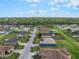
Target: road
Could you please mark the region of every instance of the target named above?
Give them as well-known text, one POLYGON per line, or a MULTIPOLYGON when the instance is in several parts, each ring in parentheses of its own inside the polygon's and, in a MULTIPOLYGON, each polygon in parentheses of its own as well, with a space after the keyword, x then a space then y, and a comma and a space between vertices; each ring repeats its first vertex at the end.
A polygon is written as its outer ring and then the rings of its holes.
POLYGON ((34 29, 32 33, 30 38, 29 39, 28 44, 27 42, 23 50, 23 51, 20 55, 18 59, 29 59, 31 47, 34 39, 36 35, 35 36, 36 32, 36 27, 34 27, 34 29))

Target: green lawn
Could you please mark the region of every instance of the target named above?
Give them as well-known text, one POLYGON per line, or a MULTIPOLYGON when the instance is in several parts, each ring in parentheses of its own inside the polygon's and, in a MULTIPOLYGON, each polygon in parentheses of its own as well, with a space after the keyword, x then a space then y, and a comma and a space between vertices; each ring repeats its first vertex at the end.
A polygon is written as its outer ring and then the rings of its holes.
POLYGON ((12 32, 8 34, 1 38, 0 37, 0 41, 2 39, 14 38, 16 37, 16 33, 12 32))
POLYGON ((23 49, 24 46, 22 45, 18 45, 17 44, 16 49, 23 49))
POLYGON ((35 46, 37 47, 32 47, 31 50, 31 52, 38 51, 40 50, 40 46, 35 46))
POLYGON ((37 31, 36 36, 33 42, 35 44, 39 44, 41 40, 41 36, 39 32, 38 33, 37 31))
POLYGON ((19 54, 15 53, 14 52, 11 56, 4 58, 0 58, 3 59, 18 59, 19 54))
POLYGON ((30 38, 29 33, 27 33, 22 37, 20 38, 20 42, 25 43, 28 41, 29 41, 29 36, 30 38))
POLYGON ((60 28, 56 26, 54 28, 66 39, 60 44, 63 44, 65 48, 67 48, 70 52, 72 56, 72 59, 79 59, 79 47, 74 39, 70 36, 66 34, 63 30, 63 29, 60 28))
POLYGON ((7 38, 11 39, 9 38, 15 38, 16 37, 16 33, 12 32, 8 33, 10 34, 0 36, 0 44, 3 44, 2 40, 3 41, 5 39, 9 39, 7 38))

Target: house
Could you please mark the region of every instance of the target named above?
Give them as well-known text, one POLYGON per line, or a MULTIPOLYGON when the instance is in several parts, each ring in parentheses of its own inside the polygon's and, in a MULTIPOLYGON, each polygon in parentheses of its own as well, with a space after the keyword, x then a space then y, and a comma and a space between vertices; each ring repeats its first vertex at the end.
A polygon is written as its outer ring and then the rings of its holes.
POLYGON ((0 46, 0 56, 2 56, 3 54, 3 56, 11 53, 14 49, 14 47, 12 46, 8 46, 4 45, 6 46, 0 46))
POLYGON ((0 34, 7 34, 9 32, 5 31, 0 31, 0 34))
POLYGON ((16 45, 18 41, 16 38, 12 38, 14 39, 6 39, 4 40, 4 44, 9 45, 16 45))
POLYGON ((72 37, 79 37, 79 31, 75 31, 73 32, 72 33, 72 37))
POLYGON ((49 31, 49 35, 50 34, 54 37, 55 37, 55 33, 57 32, 53 31, 49 31))
MULTIPOLYGON (((39 59, 71 59, 71 56, 70 53, 67 51, 67 49, 64 48, 61 48, 61 49, 56 49, 56 48, 53 49, 52 48, 41 48, 39 52, 39 56, 41 57, 39 59)), ((38 58, 37 59, 38 59, 38 58)))
POLYGON ((33 25, 21 25, 20 27, 22 32, 23 31, 29 32, 31 30, 32 26, 33 25))
POLYGON ((30 29, 30 27, 24 27, 23 26, 22 31, 26 31, 27 33, 30 29))
POLYGON ((17 35, 17 37, 23 37, 25 35, 26 31, 20 31, 17 35))
POLYGON ((50 29, 44 26, 40 26, 39 28, 39 32, 42 33, 49 33, 50 30, 48 30, 50 29))
POLYGON ((48 38, 52 37, 52 34, 50 33, 41 33, 41 37, 44 38, 48 38))
POLYGON ((6 34, 7 33, 6 29, 5 29, 2 27, 0 27, 0 34, 6 34))
POLYGON ((54 39, 52 38, 42 38, 42 41, 40 41, 40 46, 56 46, 56 43, 54 39))

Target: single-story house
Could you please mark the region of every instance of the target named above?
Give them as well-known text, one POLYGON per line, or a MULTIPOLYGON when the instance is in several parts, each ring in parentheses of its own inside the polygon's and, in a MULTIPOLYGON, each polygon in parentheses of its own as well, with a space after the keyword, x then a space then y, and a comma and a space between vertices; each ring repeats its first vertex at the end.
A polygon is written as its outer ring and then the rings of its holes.
POLYGON ((48 27, 44 26, 39 26, 39 32, 42 33, 49 33, 50 29, 48 27))
POLYGON ((8 46, 4 45, 6 46, 0 46, 0 56, 10 54, 14 49, 14 47, 12 46, 8 46))
POLYGON ((50 33, 41 33, 41 37, 44 38, 48 38, 52 37, 52 34, 50 33))
POLYGON ((42 41, 40 41, 40 46, 56 46, 56 41, 52 38, 42 38, 42 41))
POLYGON ((25 27, 21 29, 23 30, 21 31, 25 31, 27 32, 31 29, 29 27, 25 27))
POLYGON ((25 35, 26 31, 20 31, 17 35, 17 37, 23 37, 25 35))
POLYGON ((0 31, 0 34, 5 34, 9 32, 6 31, 0 31))
POLYGON ((16 45, 18 41, 16 38, 12 38, 14 39, 6 39, 4 40, 4 44, 6 44, 9 45, 7 44, 12 45, 16 45))
POLYGON ((55 33, 57 32, 53 31, 49 31, 49 35, 50 34, 54 37, 55 37, 55 33))

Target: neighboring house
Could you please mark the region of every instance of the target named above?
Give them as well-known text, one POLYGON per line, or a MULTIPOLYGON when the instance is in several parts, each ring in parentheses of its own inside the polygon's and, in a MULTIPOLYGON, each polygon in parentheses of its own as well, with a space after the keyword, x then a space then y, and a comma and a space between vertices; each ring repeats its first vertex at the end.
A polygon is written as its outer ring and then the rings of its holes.
POLYGON ((34 26, 31 24, 26 24, 25 27, 33 28, 32 27, 34 26))
MULTIPOLYGON (((65 49, 58 49, 46 48, 41 48, 39 52, 39 57, 40 55, 39 59, 71 59, 71 55, 70 54, 67 50, 68 49, 63 48, 65 49)), ((38 59, 38 58, 37 57, 37 59, 38 59)))
POLYGON ((25 27, 21 29, 23 30, 21 31, 25 31, 27 32, 31 29, 29 27, 25 27))
POLYGON ((25 35, 26 31, 20 31, 17 35, 18 39, 20 37, 23 37, 25 35))
POLYGON ((52 37, 52 34, 50 33, 41 33, 41 37, 44 38, 48 38, 52 37))
POLYGON ((72 33, 72 37, 79 37, 79 31, 75 31, 73 32, 72 33))
POLYGON ((15 37, 14 39, 5 39, 4 44, 9 45, 16 45, 18 41, 15 37))
POLYGON ((40 34, 41 33, 49 33, 50 29, 48 27, 44 26, 38 26, 40 34))
POLYGON ((0 34, 7 34, 9 32, 5 31, 0 31, 0 34))
POLYGON ((3 56, 11 53, 14 49, 14 47, 12 46, 8 46, 4 45, 6 46, 0 46, 0 56, 3 56))
POLYGON ((31 27, 27 26, 28 27, 24 26, 20 26, 22 32, 23 31, 29 32, 31 29, 31 27))
POLYGON ((52 38, 42 38, 42 41, 40 41, 40 46, 56 46, 56 43, 54 39, 52 38))
POLYGON ((55 37, 55 33, 57 32, 53 31, 49 31, 49 35, 50 34, 54 37, 55 37))

